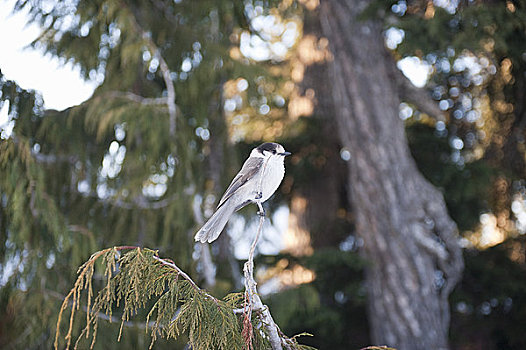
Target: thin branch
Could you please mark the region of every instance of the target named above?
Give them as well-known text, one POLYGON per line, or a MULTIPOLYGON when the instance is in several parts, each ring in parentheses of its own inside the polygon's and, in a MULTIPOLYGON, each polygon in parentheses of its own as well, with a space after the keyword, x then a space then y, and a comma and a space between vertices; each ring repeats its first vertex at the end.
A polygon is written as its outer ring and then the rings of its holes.
POLYGON ((65 162, 69 163, 73 165, 78 161, 79 161, 79 157, 75 155, 48 154, 44 154, 36 151, 31 146, 28 140, 23 139, 25 138, 20 138, 15 135, 12 135, 11 138, 14 144, 21 148, 26 147, 30 149, 30 153, 31 155, 37 163, 48 164, 53 164, 59 162, 65 162))
POLYGON ((141 209, 152 210, 161 209, 169 206, 172 202, 178 198, 177 194, 174 194, 164 199, 152 202, 146 196, 142 195, 138 195, 128 201, 125 201, 119 198, 103 198, 99 197, 97 193, 92 191, 88 193, 81 192, 77 190, 76 192, 80 195, 84 197, 93 198, 100 202, 104 204, 110 205, 115 207, 129 210, 136 209, 141 209))
MULTIPOLYGON (((141 322, 137 322, 126 321, 122 324, 127 327, 133 328, 144 329, 152 328, 155 322, 152 321, 147 324, 141 322)), ((96 315, 97 318, 102 319, 111 323, 116 323, 118 324, 122 322, 121 318, 116 317, 102 312, 97 312, 96 315)), ((48 295, 58 300, 64 300, 65 296, 53 290, 47 289, 43 289, 42 291, 44 295, 48 295)), ((90 312, 86 306, 82 306, 83 312, 90 312)), ((69 303, 72 304, 72 302, 69 303)))
POLYGON ((154 259, 160 262, 160 263, 173 269, 181 276, 189 282, 195 290, 200 291, 201 291, 200 287, 182 270, 172 261, 168 259, 164 259, 157 256, 153 256, 154 259))
POLYGON ((153 52, 153 56, 159 60, 159 65, 166 88, 167 92, 166 103, 168 107, 169 119, 170 124, 169 127, 171 137, 175 137, 176 127, 177 107, 175 101, 175 91, 174 82, 171 76, 171 72, 167 63, 163 56, 161 55, 161 51, 157 44, 151 39, 151 34, 145 31, 139 23, 136 15, 125 2, 121 2, 121 6, 125 8, 129 11, 135 29, 145 42, 149 49, 153 52))
MULTIPOLYGON (((272 349, 275 350, 282 350, 282 340, 279 335, 279 329, 272 317, 269 310, 262 302, 258 294, 254 277, 253 272, 254 265, 253 261, 255 249, 260 236, 265 218, 265 212, 260 200, 257 200, 256 203, 258 207, 260 218, 256 235, 250 249, 248 259, 244 265, 245 289, 248 301, 247 310, 244 319, 250 322, 252 310, 259 311, 260 313, 263 324, 267 330, 272 349)), ((268 159, 263 166, 257 188, 257 193, 261 195, 263 178, 268 163, 268 159)), ((252 328, 250 328, 245 336, 250 340, 252 333, 252 328)), ((286 342, 283 343, 287 346, 286 342)))
POLYGON ((104 94, 105 97, 112 98, 124 98, 137 103, 145 105, 159 105, 168 104, 168 100, 166 97, 154 98, 148 98, 135 94, 131 92, 117 91, 111 91, 104 94))
POLYGON ((74 164, 80 159, 76 156, 57 155, 51 154, 45 154, 39 153, 33 150, 31 150, 31 154, 34 158, 36 162, 44 164, 52 164, 60 162, 64 162, 72 164, 74 164))
MULTIPOLYGON (((118 324, 122 323, 125 327, 141 329, 141 330, 145 330, 152 329, 155 324, 154 320, 147 323, 138 322, 126 321, 123 322, 121 318, 110 315, 105 314, 107 313, 101 312, 96 312, 95 317, 109 322, 118 324)), ((89 311, 86 306, 83 306, 84 313, 89 311)))
MULTIPOLYGON (((253 275, 253 268, 254 266, 253 261, 255 249, 261 233, 263 224, 265 219, 263 215, 260 215, 259 225, 257 230, 256 235, 250 249, 248 259, 244 266, 245 282, 245 286, 249 295, 249 301, 252 302, 252 296, 257 294, 256 285, 257 284, 254 280, 253 275)), ((262 213, 263 208, 260 202, 257 202, 257 204, 262 213)))
POLYGON ((131 202, 126 202, 122 200, 118 199, 114 200, 102 199, 97 196, 98 199, 102 201, 110 202, 110 204, 120 208, 127 209, 133 209, 137 208, 144 209, 161 209, 171 204, 177 197, 175 194, 171 196, 162 200, 157 201, 153 202, 149 201, 145 196, 141 195, 135 196, 131 202))
POLYGON ((176 96, 174 82, 171 76, 171 72, 167 63, 163 56, 161 54, 161 50, 151 38, 151 34, 145 31, 139 23, 135 15, 132 10, 128 8, 133 20, 133 23, 136 29, 146 43, 149 49, 153 52, 153 56, 158 59, 161 72, 167 92, 166 101, 168 108, 170 126, 169 124, 170 137, 175 137, 176 127, 177 107, 175 101, 176 96))
POLYGON ((160 53, 160 51, 150 38, 149 41, 155 51, 155 55, 159 61, 162 74, 167 90, 167 100, 169 116, 170 124, 170 134, 173 138, 175 136, 176 128, 176 119, 177 113, 175 101, 175 89, 173 80, 171 77, 171 73, 169 68, 166 62, 160 53))
POLYGON ((154 255, 153 258, 158 261, 162 264, 169 267, 173 269, 182 277, 189 282, 194 289, 199 292, 204 294, 204 295, 212 300, 217 304, 218 303, 218 299, 199 287, 190 277, 171 260, 169 259, 164 259, 154 255))
POLYGON ((445 117, 445 112, 440 109, 437 104, 425 89, 419 88, 412 84, 410 80, 398 69, 395 66, 393 70, 394 78, 396 84, 400 99, 416 106, 418 110, 437 120, 443 120, 445 117))
MULTIPOLYGON (((264 210, 259 200, 257 203, 259 209, 260 217, 259 224, 254 241, 253 242, 250 250, 248 259, 244 266, 245 283, 245 287, 249 302, 247 313, 248 318, 250 321, 250 315, 252 310, 260 312, 264 327, 267 329, 271 346, 273 350, 282 350, 282 340, 279 335, 279 329, 272 317, 268 308, 262 302, 258 294, 256 286, 257 284, 254 279, 253 272, 254 265, 253 262, 255 248, 260 237, 264 221, 264 210)), ((286 347, 288 348, 287 344, 284 342, 286 347)))
POLYGON ((82 234, 83 235, 91 237, 95 237, 94 236, 93 232, 86 227, 81 225, 68 225, 67 228, 72 232, 77 232, 82 234))

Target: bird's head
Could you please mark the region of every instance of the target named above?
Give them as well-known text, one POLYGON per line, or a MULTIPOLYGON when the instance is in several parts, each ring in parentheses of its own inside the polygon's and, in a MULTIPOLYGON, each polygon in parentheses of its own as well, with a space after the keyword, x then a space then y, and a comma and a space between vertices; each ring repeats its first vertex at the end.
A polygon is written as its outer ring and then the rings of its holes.
POLYGON ((292 153, 285 151, 285 150, 283 146, 277 143, 268 142, 260 145, 252 150, 252 155, 260 157, 268 158, 276 156, 279 157, 284 157, 289 155, 292 153))

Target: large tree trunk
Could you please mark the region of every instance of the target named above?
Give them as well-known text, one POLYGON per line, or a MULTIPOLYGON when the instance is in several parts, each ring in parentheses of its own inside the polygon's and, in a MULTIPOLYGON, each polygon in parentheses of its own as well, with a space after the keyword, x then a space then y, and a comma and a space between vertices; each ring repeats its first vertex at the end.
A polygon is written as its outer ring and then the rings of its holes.
POLYGON ((461 251, 457 243, 457 231, 455 223, 449 218, 441 193, 423 178, 409 152, 402 122, 398 116, 400 101, 395 63, 384 45, 381 22, 371 20, 359 21, 357 17, 369 2, 357 0, 327 0, 320 3, 319 14, 323 35, 328 38, 333 58, 329 71, 330 81, 325 87, 332 90, 335 114, 341 143, 352 155, 348 162, 349 174, 349 198, 356 220, 357 233, 364 241, 364 254, 369 263, 366 273, 369 317, 373 343, 397 347, 401 350, 422 349, 448 349, 449 310, 448 296, 459 278, 463 267, 461 251))

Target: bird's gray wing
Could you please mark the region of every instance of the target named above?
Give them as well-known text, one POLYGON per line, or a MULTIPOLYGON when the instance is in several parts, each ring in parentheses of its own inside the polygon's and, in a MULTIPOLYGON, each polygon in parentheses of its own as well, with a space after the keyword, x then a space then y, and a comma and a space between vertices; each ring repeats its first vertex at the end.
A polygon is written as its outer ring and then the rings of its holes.
POLYGON ((260 158, 251 157, 246 160, 241 169, 229 186, 225 192, 218 205, 218 208, 238 190, 242 186, 249 180, 255 176, 259 171, 262 167, 264 159, 260 158))

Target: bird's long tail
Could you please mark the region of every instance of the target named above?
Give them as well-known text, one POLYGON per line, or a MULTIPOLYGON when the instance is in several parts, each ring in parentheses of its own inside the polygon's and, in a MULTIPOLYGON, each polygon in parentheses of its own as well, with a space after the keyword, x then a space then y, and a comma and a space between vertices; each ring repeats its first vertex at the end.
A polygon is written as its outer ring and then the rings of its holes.
POLYGON ((224 228, 230 217, 232 215, 236 208, 227 201, 223 205, 219 207, 216 211, 196 234, 194 238, 195 240, 203 243, 207 242, 209 243, 217 239, 220 234, 224 228))

